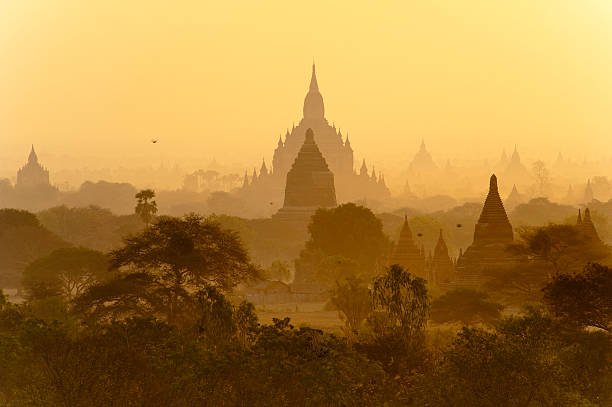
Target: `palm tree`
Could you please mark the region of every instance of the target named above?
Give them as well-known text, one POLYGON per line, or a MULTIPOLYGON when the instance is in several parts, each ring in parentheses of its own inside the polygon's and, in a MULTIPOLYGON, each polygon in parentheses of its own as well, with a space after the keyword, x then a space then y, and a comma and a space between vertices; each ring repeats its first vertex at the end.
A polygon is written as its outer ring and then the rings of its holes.
POLYGON ((157 206, 156 201, 152 200, 155 198, 155 192, 150 189, 145 189, 136 194, 135 196, 138 200, 135 209, 135 213, 140 216, 140 217, 147 226, 149 225, 157 212, 157 206))

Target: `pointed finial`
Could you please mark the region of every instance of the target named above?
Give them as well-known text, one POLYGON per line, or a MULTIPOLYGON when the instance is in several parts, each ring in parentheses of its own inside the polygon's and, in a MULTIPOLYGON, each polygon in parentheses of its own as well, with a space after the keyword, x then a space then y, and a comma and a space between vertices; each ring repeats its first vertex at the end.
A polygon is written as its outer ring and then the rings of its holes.
POLYGON ((498 191, 497 178, 495 174, 492 174, 491 178, 490 176, 490 191, 498 191))
POLYGON ((312 73, 310 87, 311 92, 313 90, 318 91, 318 85, 316 76, 315 65, 313 60, 312 71, 312 73))

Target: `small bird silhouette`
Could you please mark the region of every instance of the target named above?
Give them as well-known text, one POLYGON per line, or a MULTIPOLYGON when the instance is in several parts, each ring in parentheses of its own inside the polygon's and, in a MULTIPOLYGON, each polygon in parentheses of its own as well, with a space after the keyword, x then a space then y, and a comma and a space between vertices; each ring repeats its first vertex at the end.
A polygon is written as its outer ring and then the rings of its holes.
POLYGON ((418 233, 417 235, 418 237, 422 237, 422 233, 418 233))
POLYGON ((462 226, 462 224, 458 223, 457 226, 457 228, 461 228, 462 226))
POLYGON ((153 139, 150 141, 154 144, 158 142, 158 139, 153 139))
POLYGON ((273 202, 269 202, 269 205, 273 205, 273 202))

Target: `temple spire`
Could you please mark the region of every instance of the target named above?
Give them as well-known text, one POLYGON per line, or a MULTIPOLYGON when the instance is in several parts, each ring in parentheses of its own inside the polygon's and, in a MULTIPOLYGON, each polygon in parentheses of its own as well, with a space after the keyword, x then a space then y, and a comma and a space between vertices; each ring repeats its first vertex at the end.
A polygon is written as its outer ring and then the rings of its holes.
POLYGON ((322 96, 319 91, 314 64, 313 63, 312 69, 312 73, 311 80, 308 93, 305 98, 304 103, 303 109, 304 119, 313 119, 317 120, 324 119, 324 104, 322 96))
POLYGON ((309 89, 318 91, 318 85, 316 76, 315 65, 313 61, 312 69, 312 73, 310 85, 309 89))
POLYGON ((37 163, 38 161, 37 155, 34 148, 33 144, 32 144, 30 153, 28 158, 28 162, 31 163, 37 163))

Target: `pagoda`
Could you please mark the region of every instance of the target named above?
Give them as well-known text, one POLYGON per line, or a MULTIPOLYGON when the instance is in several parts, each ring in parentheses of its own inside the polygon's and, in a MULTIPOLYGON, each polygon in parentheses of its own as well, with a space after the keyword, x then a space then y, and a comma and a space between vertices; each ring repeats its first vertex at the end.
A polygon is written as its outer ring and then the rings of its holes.
POLYGON ((498 266, 512 260, 512 256, 507 252, 507 246, 513 242, 513 230, 509 221, 498 190, 497 177, 493 174, 490 178, 490 184, 489 191, 481 213, 475 228, 473 242, 471 246, 464 252, 458 261, 457 268, 458 272, 471 271, 486 268, 490 266, 498 266))
POLYGON ((274 217, 281 220, 303 221, 307 222, 318 208, 328 208, 337 206, 334 179, 334 175, 330 170, 314 138, 314 133, 312 129, 308 129, 302 146, 291 168, 287 174, 284 201, 283 206, 274 217))
POLYGON ((448 248, 444 239, 442 229, 440 229, 439 237, 436 245, 431 263, 431 269, 434 282, 438 284, 442 283, 446 283, 452 280, 454 276, 454 264, 448 253, 448 248))
POLYGON ((49 177, 49 171, 39 163, 38 158, 33 145, 32 145, 28 160, 28 161, 23 167, 18 170, 16 186, 18 188, 29 188, 43 186, 50 186, 49 177))
POLYGON ((407 220, 407 216, 406 216, 396 245, 390 260, 390 265, 397 264, 412 274, 422 278, 427 278, 425 271, 425 254, 423 248, 419 249, 413 240, 411 231, 407 220))
POLYGON ((505 207, 510 211, 523 202, 523 200, 522 196, 518 191, 515 183, 511 192, 508 196, 505 201, 505 207))
POLYGON ((367 177, 360 176, 355 170, 354 153, 348 134, 345 134, 325 117, 325 105, 319 87, 315 66, 313 63, 308 91, 304 99, 302 111, 303 116, 299 123, 286 130, 284 136, 279 136, 273 155, 271 166, 258 175, 254 173, 252 177, 245 182, 238 192, 246 199, 281 202, 286 178, 304 142, 307 130, 311 129, 316 135, 317 145, 328 166, 335 178, 337 196, 340 201, 353 201, 367 197, 379 199, 390 197, 390 192, 385 182, 384 176, 380 171, 370 176, 364 159, 363 165, 366 169, 367 177))
POLYGON ((594 241, 600 242, 599 236, 595 227, 592 221, 589 208, 586 208, 584 212, 584 217, 581 217, 581 213, 579 208, 579 210, 576 225, 585 235, 594 241))

